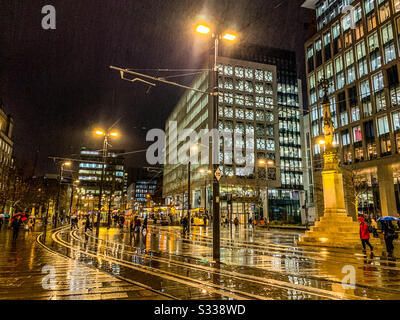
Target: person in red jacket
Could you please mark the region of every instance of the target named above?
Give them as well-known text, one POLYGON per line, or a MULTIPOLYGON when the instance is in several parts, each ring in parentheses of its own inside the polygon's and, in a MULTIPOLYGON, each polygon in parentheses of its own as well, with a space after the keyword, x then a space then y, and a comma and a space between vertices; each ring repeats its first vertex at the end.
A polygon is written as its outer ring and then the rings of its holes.
POLYGON ((367 223, 365 221, 364 217, 359 217, 358 219, 360 223, 360 236, 363 248, 363 252, 366 253, 366 246, 367 244, 370 248, 371 250, 371 254, 373 251, 373 247, 370 243, 369 241, 370 237, 370 233, 369 232, 367 223))

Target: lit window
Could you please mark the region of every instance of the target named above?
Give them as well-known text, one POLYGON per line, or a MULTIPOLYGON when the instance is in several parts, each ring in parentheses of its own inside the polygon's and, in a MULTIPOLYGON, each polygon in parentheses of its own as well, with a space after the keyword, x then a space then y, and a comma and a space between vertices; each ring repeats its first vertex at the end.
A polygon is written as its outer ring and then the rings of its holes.
POLYGON ((268 71, 265 71, 264 73, 265 81, 270 82, 274 81, 273 80, 273 76, 272 72, 268 71))
POLYGON ((244 71, 243 67, 235 67, 235 76, 241 78, 244 76, 244 71))
POLYGON ((377 119, 378 125, 378 132, 379 136, 381 136, 385 134, 389 133, 389 126, 387 116, 383 116, 377 119))
POLYGON ((359 126, 353 128, 353 139, 354 143, 362 141, 362 136, 361 127, 359 126))
POLYGON ((259 81, 263 81, 264 79, 264 74, 263 70, 255 70, 255 79, 259 81))
POLYGON ((255 76, 254 75, 253 69, 246 68, 245 71, 245 77, 249 79, 251 79, 255 76))
POLYGON ((233 75, 233 67, 229 65, 227 65, 224 67, 224 71, 225 75, 229 75, 229 76, 233 75))
POLYGON ((251 109, 246 109, 246 120, 254 120, 254 111, 251 109))

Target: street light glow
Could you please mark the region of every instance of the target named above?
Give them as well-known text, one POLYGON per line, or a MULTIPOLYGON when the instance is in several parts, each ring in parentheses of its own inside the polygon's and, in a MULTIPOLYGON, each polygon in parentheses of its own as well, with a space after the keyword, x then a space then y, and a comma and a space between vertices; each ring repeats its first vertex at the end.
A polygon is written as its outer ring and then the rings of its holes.
POLYGON ((203 25, 198 25, 196 29, 197 32, 203 34, 207 34, 209 33, 211 29, 207 26, 203 25))
POLYGON ((273 164, 274 166, 274 162, 271 160, 270 159, 267 163, 267 164, 272 166, 273 164))
POLYGON ((66 166, 70 166, 73 164, 69 161, 67 161, 62 164, 66 166))
POLYGON ((100 130, 96 130, 95 133, 97 135, 104 135, 104 132, 100 130))
POLYGON ((325 145, 326 141, 325 143, 325 140, 321 139, 317 142, 321 145, 325 145))
POLYGON ((233 41, 237 38, 236 35, 230 33, 226 33, 223 37, 223 39, 231 41, 233 41))
POLYGON ((262 159, 259 160, 259 165, 263 166, 264 165, 266 164, 266 161, 262 159))
POLYGON ((118 135, 118 133, 116 132, 111 132, 109 135, 113 137, 117 137, 118 135))

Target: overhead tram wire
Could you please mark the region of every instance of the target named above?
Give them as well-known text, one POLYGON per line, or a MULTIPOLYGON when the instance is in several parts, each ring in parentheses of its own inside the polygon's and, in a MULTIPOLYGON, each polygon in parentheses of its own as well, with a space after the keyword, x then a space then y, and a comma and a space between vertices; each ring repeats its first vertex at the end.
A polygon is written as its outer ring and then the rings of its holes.
MULTIPOLYGON (((176 86, 190 90, 194 91, 211 96, 214 92, 208 92, 195 88, 187 86, 174 82, 172 82, 164 80, 166 78, 155 77, 135 72, 131 71, 128 70, 130 69, 124 69, 112 66, 109 67, 112 69, 117 70, 123 73, 123 72, 130 73, 132 74, 164 83, 176 86)), ((259 107, 259 106, 264 107, 265 110, 269 109, 271 108, 266 108, 266 106, 271 107, 271 104, 268 104, 264 102, 252 102, 252 106, 246 105, 247 100, 243 97, 234 97, 234 99, 243 101, 244 102, 243 107, 250 107, 254 106, 259 107)), ((223 91, 222 92, 218 92, 218 96, 223 96, 224 98, 227 93, 223 91)), ((300 107, 296 106, 289 106, 279 105, 282 107, 292 108, 296 108, 300 109, 300 107)), ((254 92, 247 92, 250 94, 254 94, 254 92)), ((207 69, 202 69, 205 70, 209 70, 207 69)))

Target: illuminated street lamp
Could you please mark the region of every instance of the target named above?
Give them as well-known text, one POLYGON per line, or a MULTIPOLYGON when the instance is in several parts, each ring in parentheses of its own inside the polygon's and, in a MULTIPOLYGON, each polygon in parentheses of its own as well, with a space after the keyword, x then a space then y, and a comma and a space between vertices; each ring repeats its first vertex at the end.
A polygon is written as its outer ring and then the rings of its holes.
MULTIPOLYGON (((98 206, 97 219, 96 231, 97 235, 99 232, 100 220, 101 216, 100 214, 101 212, 102 200, 103 184, 105 169, 106 160, 108 155, 108 138, 111 137, 117 137, 119 136, 118 132, 112 131, 107 130, 107 131, 99 129, 98 128, 95 132, 96 135, 105 137, 104 138, 103 143, 102 164, 102 169, 100 185, 99 198, 98 206)), ((109 209, 108 218, 108 229, 111 225, 111 214, 109 209)))
MULTIPOLYGON (((210 26, 203 24, 199 24, 196 28, 196 32, 204 35, 212 33, 212 37, 214 40, 214 53, 213 82, 213 108, 212 112, 213 116, 213 129, 217 129, 218 127, 218 70, 217 61, 219 44, 219 40, 222 39, 229 41, 233 41, 237 39, 237 38, 233 33, 229 32, 222 35, 212 31, 212 29, 210 26)), ((219 263, 220 259, 220 206, 219 181, 215 175, 218 169, 218 165, 213 163, 213 171, 214 175, 213 184, 213 253, 213 260, 219 263)), ((220 151, 213 148, 215 153, 220 151)), ((211 157, 216 159, 219 157, 215 156, 211 157)))

